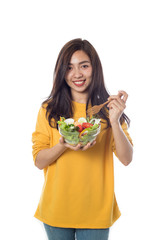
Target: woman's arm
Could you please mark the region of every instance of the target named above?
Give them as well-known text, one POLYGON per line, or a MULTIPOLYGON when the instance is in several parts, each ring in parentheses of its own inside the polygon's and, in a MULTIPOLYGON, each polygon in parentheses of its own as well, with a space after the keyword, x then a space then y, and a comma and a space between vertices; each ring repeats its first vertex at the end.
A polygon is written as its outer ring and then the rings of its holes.
POLYGON ((59 143, 57 144, 51 148, 41 150, 37 155, 35 162, 36 167, 37 167, 41 170, 46 167, 48 166, 58 159, 67 148, 68 147, 63 146, 63 145, 59 143))
POLYGON ((131 144, 123 131, 123 130, 120 124, 119 120, 126 106, 125 104, 127 100, 128 96, 126 92, 122 91, 119 91, 118 95, 112 96, 109 97, 110 103, 108 104, 109 110, 109 116, 112 128, 113 134, 116 150, 117 155, 120 161, 126 166, 132 161, 133 152, 133 148, 131 144), (123 99, 120 98, 123 96, 123 99))
POLYGON ((57 144, 51 148, 44 149, 39 151, 39 153, 37 155, 35 162, 35 164, 38 168, 42 170, 44 168, 48 166, 58 159, 65 151, 68 147, 69 148, 75 151, 79 150, 79 149, 83 151, 87 150, 89 148, 94 146, 96 142, 96 141, 91 142, 93 143, 89 143, 83 147, 82 148, 80 144, 75 145, 77 146, 72 146, 64 142, 64 138, 62 137, 61 137, 58 144, 57 144))
POLYGON ((119 160, 126 166, 132 161, 133 152, 133 148, 131 144, 123 131, 122 127, 121 127, 120 123, 114 123, 113 125, 112 123, 112 128, 114 139, 116 150, 117 155, 119 160))

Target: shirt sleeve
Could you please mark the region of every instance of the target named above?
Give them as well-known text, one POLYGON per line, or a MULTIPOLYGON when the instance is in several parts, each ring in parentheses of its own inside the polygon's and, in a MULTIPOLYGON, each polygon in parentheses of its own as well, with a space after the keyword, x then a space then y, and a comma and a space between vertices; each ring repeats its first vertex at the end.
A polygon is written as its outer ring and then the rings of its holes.
MULTIPOLYGON (((128 132, 128 126, 126 122, 123 122, 121 126, 127 138, 133 147, 133 142, 128 132)), ((115 154, 117 156, 115 144, 114 138, 113 137, 112 146, 112 150, 115 154)))
POLYGON ((35 132, 32 133, 32 144, 33 142, 32 149, 32 153, 34 162, 35 164, 36 157, 40 150, 50 148, 50 130, 49 132, 50 127, 47 119, 46 118, 46 109, 43 107, 41 107, 38 113, 36 125, 35 132))

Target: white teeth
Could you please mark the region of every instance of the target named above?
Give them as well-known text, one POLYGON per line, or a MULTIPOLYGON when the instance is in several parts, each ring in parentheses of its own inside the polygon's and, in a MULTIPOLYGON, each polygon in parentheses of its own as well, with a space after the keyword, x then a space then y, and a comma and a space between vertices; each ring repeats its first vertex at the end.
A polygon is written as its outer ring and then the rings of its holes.
POLYGON ((85 80, 83 81, 76 81, 73 83, 79 84, 83 83, 85 80))

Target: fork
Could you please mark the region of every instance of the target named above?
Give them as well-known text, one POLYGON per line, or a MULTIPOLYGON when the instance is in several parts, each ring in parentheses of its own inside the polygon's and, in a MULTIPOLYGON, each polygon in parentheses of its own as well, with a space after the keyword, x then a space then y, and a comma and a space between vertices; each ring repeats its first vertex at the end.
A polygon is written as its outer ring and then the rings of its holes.
POLYGON ((98 113, 103 107, 105 105, 111 101, 108 100, 102 104, 98 105, 96 105, 92 107, 87 110, 87 114, 90 116, 98 113))

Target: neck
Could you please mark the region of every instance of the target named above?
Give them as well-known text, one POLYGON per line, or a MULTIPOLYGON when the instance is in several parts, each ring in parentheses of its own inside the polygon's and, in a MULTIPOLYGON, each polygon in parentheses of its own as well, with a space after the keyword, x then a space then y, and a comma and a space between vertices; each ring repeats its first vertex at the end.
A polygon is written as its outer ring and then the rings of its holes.
POLYGON ((71 94, 72 94, 72 100, 79 103, 85 103, 86 104, 87 103, 88 93, 77 93, 76 91, 76 95, 73 91, 71 94))

